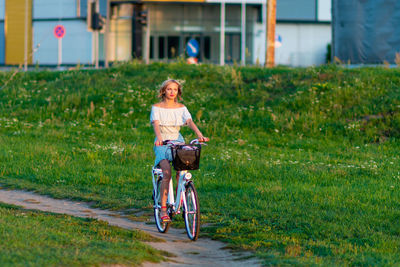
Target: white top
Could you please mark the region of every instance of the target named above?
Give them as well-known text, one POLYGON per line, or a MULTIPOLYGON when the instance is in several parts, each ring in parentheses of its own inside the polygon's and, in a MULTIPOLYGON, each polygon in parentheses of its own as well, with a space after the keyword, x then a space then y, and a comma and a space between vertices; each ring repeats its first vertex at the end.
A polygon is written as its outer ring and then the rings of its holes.
POLYGON ((165 108, 154 106, 152 106, 150 117, 150 121, 151 123, 156 120, 159 121, 161 135, 163 140, 174 140, 178 139, 179 135, 180 127, 186 125, 188 119, 192 119, 191 115, 188 110, 185 106, 177 108, 165 108))

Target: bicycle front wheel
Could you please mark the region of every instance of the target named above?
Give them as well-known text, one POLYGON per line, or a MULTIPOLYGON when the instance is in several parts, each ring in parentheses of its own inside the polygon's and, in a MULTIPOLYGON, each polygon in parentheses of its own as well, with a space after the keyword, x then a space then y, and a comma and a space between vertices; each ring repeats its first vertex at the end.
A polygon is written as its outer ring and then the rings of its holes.
POLYGON ((197 193, 194 186, 192 182, 190 182, 186 185, 185 196, 185 200, 186 204, 184 208, 184 218, 186 230, 188 236, 192 241, 196 241, 198 237, 199 233, 200 223, 200 211, 197 193))
POLYGON ((157 180, 156 191, 152 194, 154 194, 154 215, 155 221, 158 231, 162 233, 166 233, 168 231, 170 224, 171 223, 163 223, 161 219, 161 194, 160 190, 161 188, 162 178, 160 178, 157 180))

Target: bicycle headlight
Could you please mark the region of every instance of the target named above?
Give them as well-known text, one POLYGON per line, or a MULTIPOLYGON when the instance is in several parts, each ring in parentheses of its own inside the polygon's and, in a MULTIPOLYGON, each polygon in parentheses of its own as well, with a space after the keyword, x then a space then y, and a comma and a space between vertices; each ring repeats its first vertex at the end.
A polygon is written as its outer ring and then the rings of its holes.
POLYGON ((192 178, 192 174, 190 173, 186 173, 185 176, 185 178, 189 180, 190 179, 192 178))

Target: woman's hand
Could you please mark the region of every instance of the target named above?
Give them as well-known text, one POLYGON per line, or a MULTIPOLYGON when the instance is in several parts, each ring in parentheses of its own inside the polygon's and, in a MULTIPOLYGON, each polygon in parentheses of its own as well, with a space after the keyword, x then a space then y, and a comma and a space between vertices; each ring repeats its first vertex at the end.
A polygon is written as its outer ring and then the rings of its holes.
POLYGON ((209 140, 209 138, 202 136, 198 136, 199 143, 200 142, 208 142, 209 140))
POLYGON ((162 146, 163 144, 163 140, 158 138, 157 138, 154 144, 156 146, 162 146))

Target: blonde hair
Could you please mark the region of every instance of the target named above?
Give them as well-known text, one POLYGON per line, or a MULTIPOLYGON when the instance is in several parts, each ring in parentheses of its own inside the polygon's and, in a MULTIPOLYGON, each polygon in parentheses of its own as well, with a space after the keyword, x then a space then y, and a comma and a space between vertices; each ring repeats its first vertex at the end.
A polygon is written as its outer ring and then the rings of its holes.
MULTIPOLYGON (((159 99, 164 100, 165 98, 165 92, 169 84, 174 83, 178 85, 178 89, 177 98, 181 99, 182 91, 182 84, 178 81, 174 79, 166 79, 162 84, 159 90, 158 98, 161 98, 159 99)), ((175 100, 176 102, 176 99, 175 100)))

